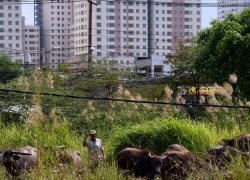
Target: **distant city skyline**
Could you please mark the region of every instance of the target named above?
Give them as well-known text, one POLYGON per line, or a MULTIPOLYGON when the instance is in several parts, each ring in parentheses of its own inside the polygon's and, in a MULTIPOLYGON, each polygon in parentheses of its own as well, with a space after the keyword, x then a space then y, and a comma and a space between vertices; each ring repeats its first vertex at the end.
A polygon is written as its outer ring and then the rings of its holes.
MULTIPOLYGON (((210 27, 209 26, 209 24, 212 19, 217 18, 217 7, 213 7, 207 6, 209 7, 202 7, 202 28, 210 27)), ((26 21, 26 25, 34 25, 34 4, 32 4, 26 3, 22 5, 22 15, 25 17, 26 21)), ((217 0, 202 0, 202 3, 211 3, 209 4, 217 3, 217 0)), ((33 0, 30 0, 30 2, 33 2, 33 0)))

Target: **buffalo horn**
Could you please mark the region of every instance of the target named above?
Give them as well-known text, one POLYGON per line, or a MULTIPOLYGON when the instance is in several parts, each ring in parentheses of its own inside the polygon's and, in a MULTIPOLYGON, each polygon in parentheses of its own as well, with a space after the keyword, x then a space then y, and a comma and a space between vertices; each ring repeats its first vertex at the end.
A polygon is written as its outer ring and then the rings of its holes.
POLYGON ((11 151, 12 154, 21 155, 33 155, 30 153, 28 153, 16 151, 11 151))

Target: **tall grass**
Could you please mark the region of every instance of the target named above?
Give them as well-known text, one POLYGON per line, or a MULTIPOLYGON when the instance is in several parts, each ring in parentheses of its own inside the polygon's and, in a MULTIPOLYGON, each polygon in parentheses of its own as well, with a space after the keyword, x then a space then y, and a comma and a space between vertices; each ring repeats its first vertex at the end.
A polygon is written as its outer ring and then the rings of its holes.
POLYGON ((172 117, 167 118, 162 118, 154 119, 154 121, 146 122, 133 126, 133 128, 130 126, 123 127, 118 129, 114 132, 110 146, 114 150, 110 151, 115 154, 116 154, 122 149, 126 147, 149 148, 153 150, 159 154, 163 153, 169 145, 178 143, 183 145, 191 151, 198 153, 203 153, 207 152, 210 148, 218 144, 221 139, 227 138, 231 135, 228 134, 234 135, 239 134, 243 131, 236 127, 232 130, 228 131, 227 128, 219 128, 212 124, 205 124, 207 123, 193 121, 189 119, 179 119, 172 117))
MULTIPOLYGON (((208 150, 213 146, 217 145, 221 139, 230 138, 240 134, 244 132, 248 132, 250 127, 249 120, 249 112, 246 110, 232 109, 206 108, 201 109, 192 107, 184 108, 166 105, 135 103, 99 101, 66 100, 51 96, 46 99, 40 95, 41 87, 46 86, 47 91, 52 92, 54 87, 53 80, 51 74, 41 75, 38 71, 33 77, 36 83, 32 88, 36 90, 36 94, 28 101, 32 111, 28 114, 22 116, 22 121, 25 120, 25 123, 17 123, 10 121, 0 120, 0 147, 3 149, 14 149, 23 146, 30 145, 38 148, 40 158, 38 167, 33 171, 25 176, 28 179, 134 179, 131 177, 127 177, 117 171, 117 167, 114 157, 122 148, 127 147, 149 148, 160 154, 171 144, 178 143, 183 145, 203 158, 208 150), (82 148, 83 135, 91 129, 96 129, 99 137, 103 140, 107 158, 96 171, 92 172, 87 166, 87 148, 82 148), (79 176, 73 167, 65 168, 59 165, 59 161, 57 157, 53 156, 53 151, 49 148, 63 144, 67 148, 77 149, 82 155, 85 167, 85 172, 79 176), (44 112, 44 106, 48 107, 46 115, 44 112), (196 115, 191 117, 190 110, 196 115), (60 107, 56 105, 60 103, 60 107)), ((232 163, 228 169, 222 171, 216 170, 212 172, 205 169, 197 175, 189 178, 194 179, 235 179, 246 179, 250 172, 240 160, 232 163)), ((210 104, 225 104, 232 105, 232 90, 228 83, 223 86, 216 85, 218 90, 210 95, 210 104)), ((182 96, 172 100, 172 91, 169 87, 165 87, 155 94, 167 102, 183 102, 182 96)), ((145 100, 140 94, 132 95, 130 91, 120 86, 115 97, 134 100, 145 100)), ((19 85, 28 90, 30 86, 26 78, 21 77, 25 84, 19 83, 19 85)), ((4 168, 0 167, 0 178, 5 180, 4 168)), ((203 98, 200 103, 205 103, 203 98)), ((242 104, 247 104, 247 102, 242 102, 242 104)))

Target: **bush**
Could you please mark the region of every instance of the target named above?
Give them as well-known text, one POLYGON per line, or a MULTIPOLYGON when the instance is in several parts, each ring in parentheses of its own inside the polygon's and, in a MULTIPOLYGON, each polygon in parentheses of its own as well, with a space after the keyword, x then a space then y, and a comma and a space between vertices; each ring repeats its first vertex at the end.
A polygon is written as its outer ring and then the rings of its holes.
MULTIPOLYGON (((163 153, 169 145, 178 143, 184 145, 188 149, 193 152, 198 153, 206 151, 219 142, 221 138, 217 132, 216 127, 210 127, 203 123, 195 123, 189 120, 185 119, 181 120, 170 117, 166 119, 156 119, 153 121, 147 122, 141 123, 143 124, 133 126, 133 128, 129 127, 124 127, 116 130, 110 143, 111 150, 110 155, 114 155, 118 153, 122 149, 126 147, 148 148, 159 154, 163 153)), ((225 133, 220 133, 221 136, 225 133)))

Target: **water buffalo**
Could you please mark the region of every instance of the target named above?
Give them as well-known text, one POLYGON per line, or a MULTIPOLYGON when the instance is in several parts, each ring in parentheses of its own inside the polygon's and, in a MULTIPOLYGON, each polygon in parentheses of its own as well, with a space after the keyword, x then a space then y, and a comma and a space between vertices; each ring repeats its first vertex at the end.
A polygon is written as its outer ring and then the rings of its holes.
POLYGON ((127 148, 124 149, 118 153, 117 158, 118 168, 121 170, 128 170, 132 171, 135 177, 145 177, 151 179, 153 179, 156 174, 160 174, 161 161, 162 157, 155 154, 150 150, 148 149, 127 148))
POLYGON ((229 146, 226 146, 218 145, 212 148, 208 151, 208 156, 206 161, 207 161, 211 164, 215 164, 220 168, 221 168, 225 167, 226 163, 229 163, 232 159, 233 158, 237 157, 235 156, 240 156, 244 159, 248 159, 248 152, 243 152, 233 147, 229 146))
POLYGON ((55 155, 59 157, 60 164, 67 167, 68 166, 74 166, 78 172, 79 173, 83 172, 84 169, 82 157, 80 152, 76 150, 68 148, 65 149, 65 146, 58 146, 54 148, 55 155))
POLYGON ((79 152, 76 150, 71 149, 69 148, 65 149, 65 150, 58 146, 56 150, 56 155, 60 157, 59 158, 63 166, 64 164, 64 166, 73 165, 75 167, 78 172, 79 173, 83 172, 84 169, 83 162, 80 152, 79 152))
POLYGON ((188 152, 190 151, 183 146, 178 144, 173 144, 169 146, 168 147, 166 150, 161 156, 162 156, 166 155, 164 154, 165 152, 168 153, 170 151, 179 151, 184 152, 188 152))
POLYGON ((221 140, 220 144, 224 146, 228 146, 236 148, 239 150, 243 152, 248 152, 250 144, 250 133, 245 133, 243 134, 242 134, 234 138, 230 139, 225 139, 221 140))
POLYGON ((161 176, 163 180, 172 179, 184 179, 190 174, 196 171, 200 165, 200 161, 198 157, 183 146, 176 144, 172 145, 170 145, 162 155, 163 156, 162 161, 161 172, 161 176))
POLYGON ((7 174, 11 176, 18 176, 25 173, 29 171, 37 165, 37 158, 38 160, 37 153, 37 149, 33 147, 29 146, 24 146, 26 147, 21 147, 17 149, 11 150, 1 150, 0 153, 0 163, 5 166, 7 174))

